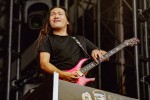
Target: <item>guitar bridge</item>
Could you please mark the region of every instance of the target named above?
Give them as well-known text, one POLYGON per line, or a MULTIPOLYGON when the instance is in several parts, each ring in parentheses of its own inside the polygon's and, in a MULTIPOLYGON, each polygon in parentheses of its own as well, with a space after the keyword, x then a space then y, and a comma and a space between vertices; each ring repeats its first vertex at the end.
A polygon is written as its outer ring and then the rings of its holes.
POLYGON ((80 70, 77 70, 76 72, 80 77, 84 75, 80 70))

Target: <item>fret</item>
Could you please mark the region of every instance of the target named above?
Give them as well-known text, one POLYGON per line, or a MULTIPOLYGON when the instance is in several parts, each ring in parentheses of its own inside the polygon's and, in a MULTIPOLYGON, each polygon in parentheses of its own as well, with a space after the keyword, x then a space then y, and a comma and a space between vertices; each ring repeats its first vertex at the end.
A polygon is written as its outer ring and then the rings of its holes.
POLYGON ((99 64, 94 61, 92 61, 92 62, 88 64, 79 70, 83 73, 86 73, 87 72, 93 68, 97 65, 99 64))
MULTIPOLYGON (((100 62, 104 61, 105 60, 120 50, 126 46, 126 45, 127 44, 123 43, 119 45, 105 54, 104 56, 103 54, 103 58, 100 62)), ((83 73, 86 73, 87 72, 93 68, 97 65, 99 64, 94 61, 92 61, 92 62, 88 64, 79 70, 83 73)))
POLYGON ((111 56, 123 48, 127 46, 133 46, 133 45, 138 43, 140 41, 138 39, 134 38, 127 40, 113 49, 108 52, 104 55, 103 56, 103 57, 101 61, 98 62, 100 63, 95 63, 97 62, 93 61, 82 68, 79 70, 83 73, 86 73, 87 72, 93 68, 97 65, 111 56))
POLYGON ((103 60, 107 59, 108 58, 120 50, 126 46, 124 43, 122 44, 121 44, 110 51, 104 55, 102 56, 104 57, 103 60))

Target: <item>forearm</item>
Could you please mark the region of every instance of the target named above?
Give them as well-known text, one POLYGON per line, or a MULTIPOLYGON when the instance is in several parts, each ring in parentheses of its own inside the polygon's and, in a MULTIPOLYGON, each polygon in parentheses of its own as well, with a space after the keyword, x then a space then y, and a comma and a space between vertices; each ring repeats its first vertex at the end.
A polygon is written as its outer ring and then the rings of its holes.
POLYGON ((57 72, 61 77, 63 73, 63 71, 59 70, 57 67, 50 63, 46 62, 44 63, 39 64, 42 66, 40 66, 42 70, 43 70, 49 74, 54 74, 52 73, 57 72))
POLYGON ((50 54, 46 52, 40 52, 40 65, 41 69, 49 74, 54 74, 52 73, 57 72, 58 73, 60 78, 67 81, 74 82, 77 78, 75 72, 74 74, 69 72, 67 72, 60 70, 55 66, 51 63, 50 62, 50 54))
POLYGON ((73 73, 62 71, 55 67, 53 64, 49 63, 43 63, 45 64, 41 64, 41 69, 50 74, 54 74, 52 73, 57 72, 59 75, 60 79, 71 82, 76 82, 76 78, 77 80, 78 78, 75 72, 73 75, 73 73))

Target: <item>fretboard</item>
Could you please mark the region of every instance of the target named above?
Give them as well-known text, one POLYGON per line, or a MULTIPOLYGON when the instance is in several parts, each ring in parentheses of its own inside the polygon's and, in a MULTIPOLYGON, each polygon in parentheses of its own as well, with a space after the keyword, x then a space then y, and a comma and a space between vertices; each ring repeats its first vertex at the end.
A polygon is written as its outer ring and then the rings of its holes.
POLYGON ((127 46, 125 43, 123 43, 119 45, 108 52, 104 55, 103 56, 102 60, 101 61, 100 60, 98 64, 97 62, 93 61, 81 68, 80 70, 82 73, 86 73, 87 72, 96 66, 100 63, 107 59, 108 58, 119 51, 123 48, 127 46))

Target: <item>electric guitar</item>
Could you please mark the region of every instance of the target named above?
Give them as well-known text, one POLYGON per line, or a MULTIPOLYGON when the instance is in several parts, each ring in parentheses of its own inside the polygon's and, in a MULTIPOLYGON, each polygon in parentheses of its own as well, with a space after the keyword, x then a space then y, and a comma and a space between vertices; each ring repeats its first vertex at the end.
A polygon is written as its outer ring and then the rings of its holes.
POLYGON ((116 53, 122 49, 127 46, 131 46, 135 45, 139 43, 139 40, 137 38, 133 38, 126 40, 122 43, 108 52, 104 55, 103 56, 101 61, 99 61, 99 63, 98 63, 94 61, 93 61, 86 65, 82 67, 82 66, 84 63, 85 62, 90 59, 86 58, 81 59, 75 67, 69 70, 65 70, 66 72, 77 73, 79 77, 76 81, 76 84, 83 85, 85 85, 89 82, 95 81, 95 78, 86 78, 86 75, 88 71, 89 71, 100 63, 109 58, 111 56, 116 53))

